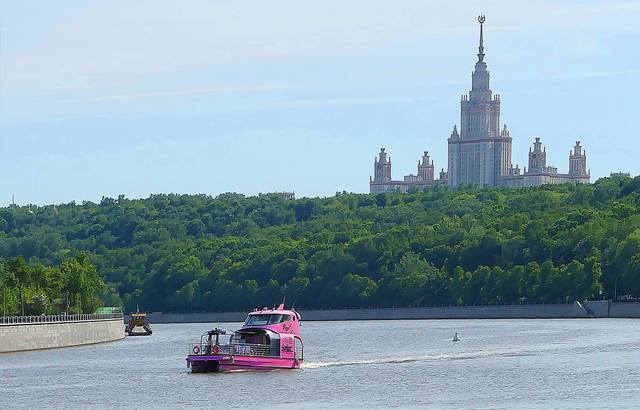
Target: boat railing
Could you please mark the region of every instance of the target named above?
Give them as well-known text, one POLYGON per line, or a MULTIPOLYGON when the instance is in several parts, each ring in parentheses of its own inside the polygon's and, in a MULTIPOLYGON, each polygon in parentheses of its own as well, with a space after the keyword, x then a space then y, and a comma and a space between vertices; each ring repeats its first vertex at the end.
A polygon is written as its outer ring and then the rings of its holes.
POLYGON ((219 344, 216 350, 214 344, 202 343, 189 344, 189 355, 209 355, 213 354, 226 355, 257 356, 262 357, 276 357, 279 355, 273 355, 270 345, 237 343, 227 344, 219 344))

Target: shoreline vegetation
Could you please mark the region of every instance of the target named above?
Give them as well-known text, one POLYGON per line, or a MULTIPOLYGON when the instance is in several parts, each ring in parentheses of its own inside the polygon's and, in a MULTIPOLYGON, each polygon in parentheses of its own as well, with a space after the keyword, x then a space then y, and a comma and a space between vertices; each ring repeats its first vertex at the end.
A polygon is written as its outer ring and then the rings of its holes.
POLYGON ((56 266, 46 266, 39 262, 28 264, 22 256, 12 257, 6 260, 0 258, 0 313, 5 316, 18 316, 58 315, 63 313, 71 315, 94 312, 102 302, 97 296, 105 289, 105 285, 85 253, 80 253, 72 257, 65 258, 56 266))
POLYGON ((441 305, 484 305, 534 303, 561 303, 589 299, 616 299, 621 295, 640 296, 640 178, 614 177, 583 185, 567 184, 515 189, 466 188, 454 189, 439 187, 405 193, 363 194, 341 193, 325 198, 289 199, 277 193, 249 197, 230 193, 217 196, 160 194, 145 199, 103 198, 99 204, 91 203, 0 208, 0 290, 13 288, 7 301, 16 313, 16 289, 51 289, 50 304, 86 311, 99 304, 149 311, 192 311, 245 310, 258 306, 268 306, 283 299, 302 310, 306 306, 341 307, 441 305), (70 263, 82 267, 73 283, 37 276, 47 271, 53 279, 70 263), (19 265, 22 271, 7 266, 19 265))

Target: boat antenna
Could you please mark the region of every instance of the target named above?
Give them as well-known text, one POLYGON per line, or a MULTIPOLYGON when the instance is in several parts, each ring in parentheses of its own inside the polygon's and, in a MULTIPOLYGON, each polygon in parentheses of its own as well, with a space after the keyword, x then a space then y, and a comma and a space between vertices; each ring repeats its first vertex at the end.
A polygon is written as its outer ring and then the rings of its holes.
POLYGON ((283 295, 283 298, 282 303, 283 307, 284 307, 286 299, 286 295, 283 295))

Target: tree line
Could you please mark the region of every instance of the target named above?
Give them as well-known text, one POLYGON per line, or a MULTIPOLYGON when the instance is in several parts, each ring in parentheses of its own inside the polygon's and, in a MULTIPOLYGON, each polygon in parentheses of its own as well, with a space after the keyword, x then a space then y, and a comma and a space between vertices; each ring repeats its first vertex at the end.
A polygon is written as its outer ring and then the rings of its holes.
POLYGON ((99 276, 96 269, 90 262, 86 254, 80 253, 73 257, 66 258, 58 266, 46 266, 39 262, 29 265, 22 256, 11 257, 7 260, 0 258, 0 289, 2 301, 1 309, 3 315, 28 315, 59 314, 65 312, 69 314, 80 313, 93 313, 101 302, 98 296, 105 290, 105 284, 99 276))
POLYGON ((286 300, 300 307, 354 307, 483 304, 506 303, 558 303, 587 298, 612 298, 622 294, 640 296, 640 178, 603 178, 592 184, 567 184, 515 189, 436 187, 404 193, 356 194, 343 192, 331 197, 288 200, 275 193, 250 197, 231 193, 216 196, 160 194, 145 199, 105 198, 99 203, 84 202, 34 208, 18 207, 0 209, 0 256, 9 259, 20 255, 34 268, 40 264, 56 266, 82 253, 106 284, 97 294, 105 304, 121 304, 130 311, 138 307, 152 311, 206 311, 245 309, 286 300))

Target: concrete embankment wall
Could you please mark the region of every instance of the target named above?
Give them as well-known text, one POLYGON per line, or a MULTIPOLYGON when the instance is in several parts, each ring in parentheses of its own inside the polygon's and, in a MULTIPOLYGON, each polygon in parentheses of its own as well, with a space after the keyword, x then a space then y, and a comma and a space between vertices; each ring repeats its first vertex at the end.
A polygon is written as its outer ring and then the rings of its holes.
POLYGON ((114 341, 125 338, 123 317, 115 319, 106 319, 75 321, 68 321, 49 323, 7 324, 0 326, 0 353, 74 346, 114 341))
MULTIPOLYGON (((615 317, 640 318, 640 303, 615 303, 608 301, 581 302, 582 307, 577 304, 516 305, 466 306, 401 308, 352 309, 299 310, 304 321, 371 320, 428 319, 506 319, 529 318, 533 319, 556 318, 582 318, 593 317, 600 318, 615 317)), ((153 312, 148 315, 149 323, 190 323, 240 322, 245 319, 247 312, 176 313, 169 313, 153 312)))
POLYGON ((609 313, 610 317, 623 318, 640 318, 640 303, 611 303, 609 309, 609 313))

